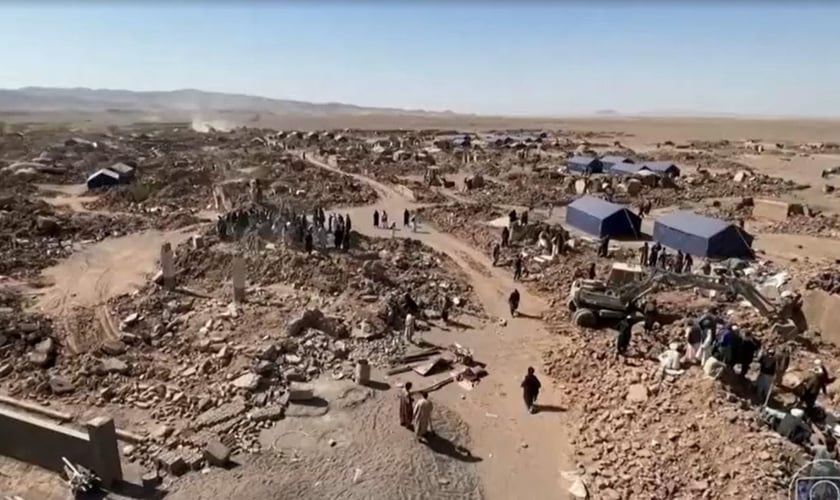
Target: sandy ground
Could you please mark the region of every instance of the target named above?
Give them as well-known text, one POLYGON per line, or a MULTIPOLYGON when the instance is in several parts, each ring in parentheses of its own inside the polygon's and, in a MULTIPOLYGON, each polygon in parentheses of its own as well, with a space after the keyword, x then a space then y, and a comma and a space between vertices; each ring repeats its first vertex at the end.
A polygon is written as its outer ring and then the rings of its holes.
POLYGON ((362 388, 346 381, 334 382, 316 383, 315 392, 321 399, 313 405, 290 405, 286 418, 262 433, 260 439, 266 451, 260 456, 247 459, 242 466, 207 477, 193 476, 178 484, 166 498, 176 500, 192 500, 226 498, 278 499, 292 498, 367 499, 480 499, 482 495, 476 468, 484 459, 471 453, 468 427, 454 412, 441 405, 434 407, 434 428, 438 437, 427 446, 416 442, 413 433, 399 426, 395 391, 362 388), (255 469, 265 471, 260 480, 253 481, 255 469))
MULTIPOLYGON (((75 308, 99 306, 112 297, 131 292, 142 286, 158 266, 161 244, 169 241, 174 247, 189 238, 191 232, 187 230, 164 232, 152 230, 116 238, 112 238, 85 246, 64 261, 43 271, 42 276, 52 285, 40 291, 37 306, 40 310, 56 318, 65 331, 68 347, 74 352, 80 352, 96 344, 98 338, 86 338, 86 332, 69 323, 69 318, 75 308)), ((106 337, 115 330, 112 320, 104 307, 97 307, 97 318, 106 337)))

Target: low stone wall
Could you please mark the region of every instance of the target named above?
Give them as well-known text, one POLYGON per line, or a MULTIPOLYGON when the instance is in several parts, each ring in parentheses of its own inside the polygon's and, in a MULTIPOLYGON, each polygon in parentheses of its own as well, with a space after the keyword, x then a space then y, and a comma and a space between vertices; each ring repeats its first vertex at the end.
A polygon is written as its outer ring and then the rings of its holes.
POLYGON ((66 457, 70 462, 81 465, 95 472, 102 480, 104 486, 108 487, 115 481, 122 479, 122 471, 118 449, 116 431, 113 420, 109 418, 98 418, 86 423, 87 433, 23 413, 0 407, 0 454, 50 470, 58 472, 64 471, 62 457, 66 457))

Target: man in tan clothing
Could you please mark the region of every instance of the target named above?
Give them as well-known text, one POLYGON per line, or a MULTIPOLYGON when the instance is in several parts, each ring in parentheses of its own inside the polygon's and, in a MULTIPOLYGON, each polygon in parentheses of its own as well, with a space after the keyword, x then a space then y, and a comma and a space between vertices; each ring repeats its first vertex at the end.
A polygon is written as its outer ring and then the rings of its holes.
POLYGON ((420 398, 414 403, 414 412, 413 417, 414 427, 414 431, 418 441, 423 441, 425 438, 428 443, 428 435, 432 433, 431 420, 431 415, 433 406, 431 402, 428 400, 427 393, 421 391, 420 398))

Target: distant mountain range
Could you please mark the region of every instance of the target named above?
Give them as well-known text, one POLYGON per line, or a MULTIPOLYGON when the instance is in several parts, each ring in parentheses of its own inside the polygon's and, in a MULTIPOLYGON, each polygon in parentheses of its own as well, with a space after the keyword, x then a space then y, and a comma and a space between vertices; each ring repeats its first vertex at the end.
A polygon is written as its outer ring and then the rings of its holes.
POLYGON ((441 112, 387 108, 366 107, 339 103, 317 103, 235 94, 212 92, 190 89, 167 91, 141 91, 77 88, 26 87, 18 89, 0 89, 0 112, 34 113, 39 112, 187 112, 239 112, 268 113, 280 115, 328 115, 332 114, 351 115, 375 114, 444 116, 455 114, 449 111, 441 112))

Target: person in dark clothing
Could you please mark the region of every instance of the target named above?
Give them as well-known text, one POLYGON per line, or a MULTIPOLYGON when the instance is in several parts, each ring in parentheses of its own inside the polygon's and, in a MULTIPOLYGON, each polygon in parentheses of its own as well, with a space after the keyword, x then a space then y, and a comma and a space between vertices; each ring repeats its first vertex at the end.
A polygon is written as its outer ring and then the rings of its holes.
POLYGON ((596 276, 596 265, 593 261, 593 263, 590 263, 589 268, 588 266, 587 276, 589 280, 594 280, 596 276))
POLYGON ((350 235, 349 231, 343 235, 342 242, 342 247, 341 247, 344 252, 349 251, 350 245, 350 235))
POLYGON ((649 247, 647 242, 644 242, 642 247, 640 248, 639 263, 642 268, 646 267, 648 263, 649 251, 649 247))
POLYGON ((311 253, 313 249, 313 238, 311 230, 308 230, 305 235, 305 240, 304 242, 305 246, 305 250, 307 253, 311 253))
POLYGON ((657 266, 659 253, 662 249, 660 243, 656 243, 651 247, 648 266, 652 268, 657 266))
POLYGON ((626 353, 632 339, 632 330, 633 320, 632 316, 628 316, 617 325, 618 333, 616 337, 616 357, 621 356, 626 356, 626 353))
POLYGON ((660 252, 658 258, 657 267, 664 270, 667 269, 667 268, 669 257, 667 253, 667 250, 663 248, 660 252))
POLYGON ((521 280, 522 274, 522 263, 521 256, 517 255, 514 260, 513 265, 513 278, 515 282, 521 280))
POLYGON ((404 295, 403 305, 407 313, 417 316, 419 311, 419 307, 410 294, 409 292, 404 295))
POLYGON ((827 386, 835 380, 834 378, 829 376, 827 371, 818 359, 818 365, 815 371, 813 372, 794 389, 794 394, 798 397, 797 405, 803 405, 806 411, 809 416, 813 415, 813 412, 819 392, 823 391, 823 394, 827 394, 827 386))
POLYGON ((449 313, 451 306, 451 301, 448 295, 444 295, 442 300, 441 315, 444 322, 449 322, 449 313))
POLYGON ((509 226, 513 226, 513 225, 517 220, 517 213, 515 209, 512 209, 509 213, 509 226))
POLYGON ((349 233, 352 227, 351 220, 349 214, 345 214, 344 220, 345 224, 346 231, 349 233))
POLYGON ((521 388, 523 389, 523 397, 527 410, 532 414, 536 412, 535 403, 538 397, 539 392, 541 388, 541 384, 537 377, 534 374, 535 371, 533 367, 528 367, 527 374, 524 378, 521 384, 521 388))
POLYGON ((498 242, 494 244, 492 250, 492 259, 494 268, 497 264, 500 257, 500 246, 498 242))
POLYGON ((650 334, 652 331, 656 321, 658 315, 657 306, 654 300, 649 300, 645 305, 643 315, 644 313, 644 328, 645 334, 650 334))
POLYGON ((335 241, 334 243, 336 248, 341 248, 343 243, 343 239, 344 233, 343 228, 339 224, 334 230, 334 237, 335 241))
POLYGON ((508 299, 510 309, 511 317, 516 317, 520 299, 520 295, 518 289, 514 289, 514 290, 510 295, 508 299))
POLYGON ((509 228, 505 227, 502 229, 501 236, 501 246, 506 248, 509 244, 509 239, 510 233, 509 228))
POLYGON ((711 273, 711 264, 710 262, 707 258, 703 263, 701 270, 704 275, 709 276, 711 273))
POLYGON ((691 273, 693 269, 693 259, 691 255, 687 253, 686 252, 682 271, 684 273, 691 273))
POLYGON ((405 209, 403 214, 403 218, 404 226, 408 226, 410 221, 410 213, 408 209, 405 209))
POLYGON ((609 236, 605 236, 600 240, 600 244, 598 252, 599 257, 608 257, 610 239, 609 236))
POLYGON ((380 216, 378 210, 374 210, 373 217, 373 223, 374 227, 379 227, 380 216))
POLYGON ((760 340, 755 337, 750 331, 745 331, 742 335, 740 344, 739 355, 737 360, 741 366, 741 369, 739 374, 742 379, 745 379, 756 354, 760 350, 761 346, 760 340))
POLYGON ((527 225, 528 223, 528 212, 526 209, 521 215, 520 220, 522 225, 527 225))
POLYGON ((678 250, 674 263, 672 271, 677 273, 681 273, 683 268, 684 262, 684 255, 682 251, 678 250))

